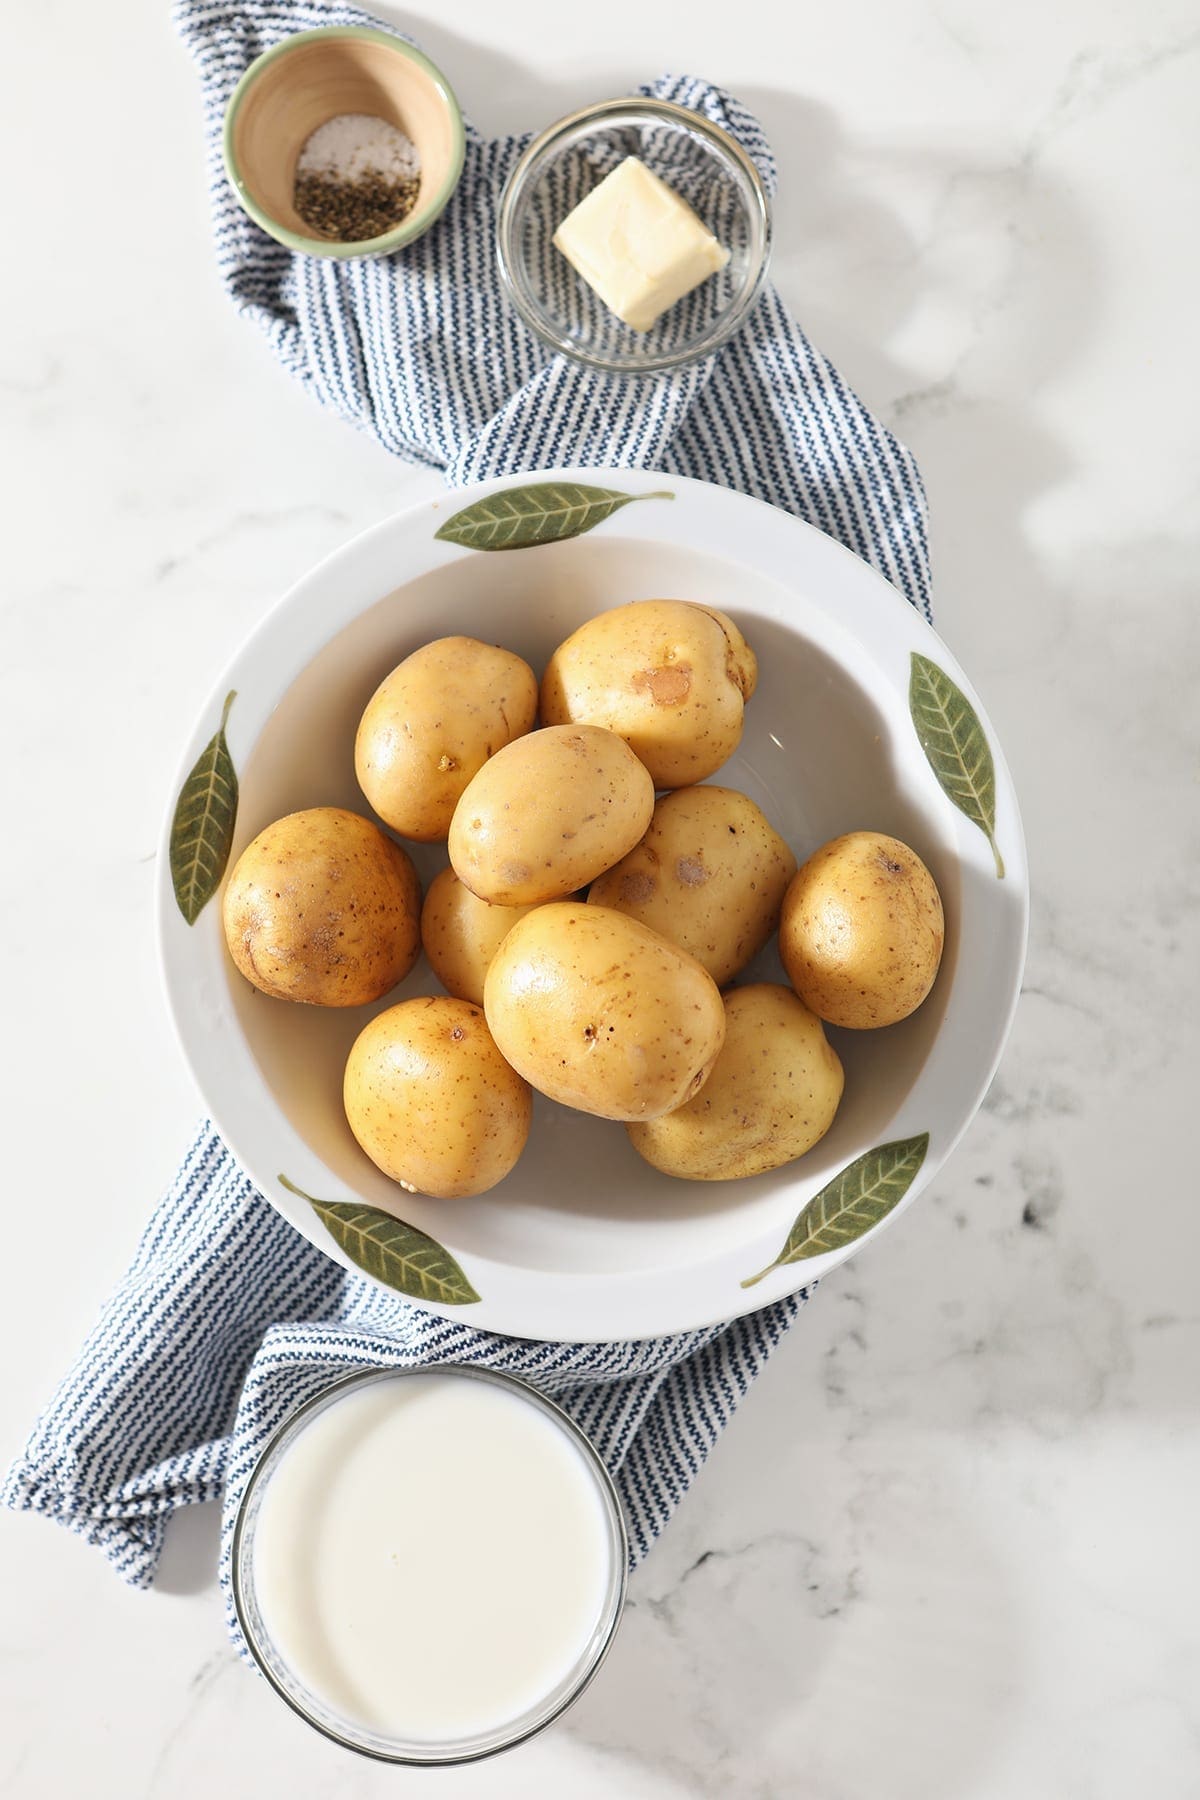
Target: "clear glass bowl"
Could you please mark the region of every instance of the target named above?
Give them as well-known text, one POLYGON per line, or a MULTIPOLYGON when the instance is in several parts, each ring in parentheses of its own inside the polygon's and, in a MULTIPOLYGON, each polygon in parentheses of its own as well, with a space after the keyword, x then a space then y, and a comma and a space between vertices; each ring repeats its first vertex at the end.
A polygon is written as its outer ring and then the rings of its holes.
POLYGON ((770 250, 770 202, 755 163, 733 137, 699 113, 676 104, 641 98, 620 98, 593 105, 559 121, 533 140, 513 169, 501 197, 497 234, 499 269, 510 300, 525 322, 548 346, 595 370, 621 374, 647 374, 681 367, 715 350, 733 334, 751 307, 765 278, 770 250), (675 189, 731 254, 728 265, 669 308, 648 332, 636 332, 614 316, 551 241, 554 231, 576 204, 624 158, 636 155, 675 189))
POLYGON ((237 1619, 255 1660, 275 1691, 308 1723, 341 1746, 390 1763, 430 1766, 470 1762, 510 1748, 550 1725, 582 1694, 608 1653, 622 1614, 627 1584, 628 1539, 620 1502, 608 1471, 591 1443, 565 1411, 528 1383, 507 1374, 468 1365, 449 1365, 433 1369, 369 1369, 338 1379, 297 1408, 272 1435, 255 1466, 237 1514, 232 1547, 232 1586, 237 1619), (498 1728, 446 1742, 390 1736, 347 1718, 304 1683, 269 1636, 256 1591, 254 1550, 257 1521, 272 1474, 295 1440, 315 1416, 363 1385, 434 1373, 491 1383, 513 1391, 521 1400, 537 1408, 574 1441, 595 1480, 607 1526, 609 1574, 600 1617, 577 1662, 538 1703, 498 1728))

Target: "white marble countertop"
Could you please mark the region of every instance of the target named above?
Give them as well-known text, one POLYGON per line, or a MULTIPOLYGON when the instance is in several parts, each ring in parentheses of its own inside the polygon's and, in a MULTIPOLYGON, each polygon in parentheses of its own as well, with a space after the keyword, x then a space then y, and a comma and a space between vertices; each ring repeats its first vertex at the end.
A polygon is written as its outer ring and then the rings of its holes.
MULTIPOLYGON (((683 29, 664 0, 615 0, 577 13, 546 0, 460 0, 453 21, 405 15, 484 130, 537 126, 586 100, 683 64, 735 88, 765 119, 781 161, 776 279, 818 343, 920 456, 931 496, 939 627, 984 694, 1022 791, 1035 882, 1027 988, 1001 1072, 963 1147, 903 1224, 829 1280, 738 1415, 665 1540, 635 1579, 627 1622, 602 1677, 560 1727, 506 1759, 437 1777, 369 1765, 315 1738, 230 1654, 213 1585, 214 1521, 208 1509, 174 1527, 158 1591, 124 1590, 95 1552, 43 1521, 0 1515, 0 1793, 28 1800, 415 1794, 676 1800, 693 1795, 850 1800, 1181 1800, 1200 1791, 1200 1633, 1196 1624, 1200 1225, 1191 1142, 1197 1072, 1197 370, 1195 200, 1200 39, 1190 0, 869 1, 747 14, 695 0, 683 29)), ((47 1, 8 21, 5 60, 5 278, 0 360, 5 572, 0 694, 5 802, 3 1090, 9 1163, 1 1276, 0 1456, 12 1453, 126 1262, 199 1112, 159 998, 151 926, 152 851, 183 734, 235 644, 294 576, 357 530, 437 486, 315 408, 226 304, 212 271, 193 73, 154 0, 66 10, 47 1)))

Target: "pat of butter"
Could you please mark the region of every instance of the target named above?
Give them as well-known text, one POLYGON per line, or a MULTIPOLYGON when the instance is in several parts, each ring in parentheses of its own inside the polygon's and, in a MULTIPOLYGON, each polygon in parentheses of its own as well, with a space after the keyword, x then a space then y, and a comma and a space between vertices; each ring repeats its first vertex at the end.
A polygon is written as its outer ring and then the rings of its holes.
POLYGON ((662 312, 729 262, 729 255, 679 195, 635 157, 627 157, 578 204, 557 229, 552 240, 599 297, 624 322, 641 333, 650 329, 662 312))

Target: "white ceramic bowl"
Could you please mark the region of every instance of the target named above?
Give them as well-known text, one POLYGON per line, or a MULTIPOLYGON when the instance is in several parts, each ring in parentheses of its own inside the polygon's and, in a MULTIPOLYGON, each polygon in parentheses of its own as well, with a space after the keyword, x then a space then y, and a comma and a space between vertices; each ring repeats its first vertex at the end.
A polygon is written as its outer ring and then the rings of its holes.
MULTIPOLYGON (((759 656, 760 679, 740 749, 716 778, 753 796, 802 859, 826 839, 852 829, 877 828, 911 843, 934 873, 946 907, 947 939, 940 975, 928 1000, 909 1020, 881 1032, 829 1032, 846 1066, 845 1098, 830 1133, 802 1160, 765 1176, 732 1183, 684 1183, 659 1174, 637 1158, 622 1127, 538 1100, 530 1142, 514 1173, 484 1197, 448 1202, 405 1194, 374 1168, 351 1136, 341 1106, 341 1073, 349 1046, 371 1013, 413 993, 439 991, 423 959, 407 982, 374 1007, 330 1011, 264 998, 235 971, 223 943, 217 895, 187 924, 172 889, 169 815, 160 854, 159 927, 167 994, 183 1047, 213 1118, 243 1169, 305 1236, 348 1267, 355 1266, 314 1209, 279 1178, 323 1202, 357 1203, 397 1215, 450 1254, 478 1298, 460 1305, 418 1295, 433 1311, 515 1336, 585 1341, 658 1335, 724 1321, 813 1282, 865 1240, 834 1230, 829 1250, 772 1268, 801 1210, 848 1166, 877 1147, 928 1135, 928 1148, 890 1223, 938 1171, 977 1109, 1000 1056, 1020 989, 1029 894, 1018 805, 996 738, 968 681, 936 634, 887 582, 839 544, 793 517, 728 490, 639 470, 577 470, 498 480, 414 507, 356 538, 296 584, 239 651, 191 735, 172 794, 177 794, 218 727, 226 692, 236 689, 225 736, 241 789, 229 866, 250 838, 285 812, 330 803, 368 811, 353 776, 356 720, 379 681, 401 659, 429 639, 457 632, 501 642, 541 669, 552 648, 594 612, 638 598, 674 596, 718 606, 733 614, 759 656), (548 480, 581 482, 638 497, 580 536, 494 554, 435 537, 449 517, 477 500, 548 480), (909 698, 914 666, 941 669, 973 709, 995 765, 995 842, 951 800, 920 742, 909 698)), ((409 847, 426 882, 445 860, 443 847, 409 847)), ((782 979, 773 948, 740 979, 782 979)))

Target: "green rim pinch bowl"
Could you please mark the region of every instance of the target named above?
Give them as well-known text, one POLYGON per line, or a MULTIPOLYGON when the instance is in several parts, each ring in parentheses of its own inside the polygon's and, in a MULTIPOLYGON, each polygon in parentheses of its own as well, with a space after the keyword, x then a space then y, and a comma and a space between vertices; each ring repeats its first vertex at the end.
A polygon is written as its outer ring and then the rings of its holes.
POLYGON ((345 260, 388 255, 419 238, 441 215, 460 180, 465 150, 464 124, 457 99, 441 71, 418 49, 390 33, 365 27, 337 26, 292 34, 259 56, 242 74, 225 109, 222 155, 228 177, 242 208, 259 226, 287 248, 305 255, 345 260), (297 158, 311 133, 330 119, 350 112, 382 117, 409 136, 420 156, 420 188, 414 209, 391 230, 368 239, 344 242, 316 235, 296 211, 292 199, 297 158))

